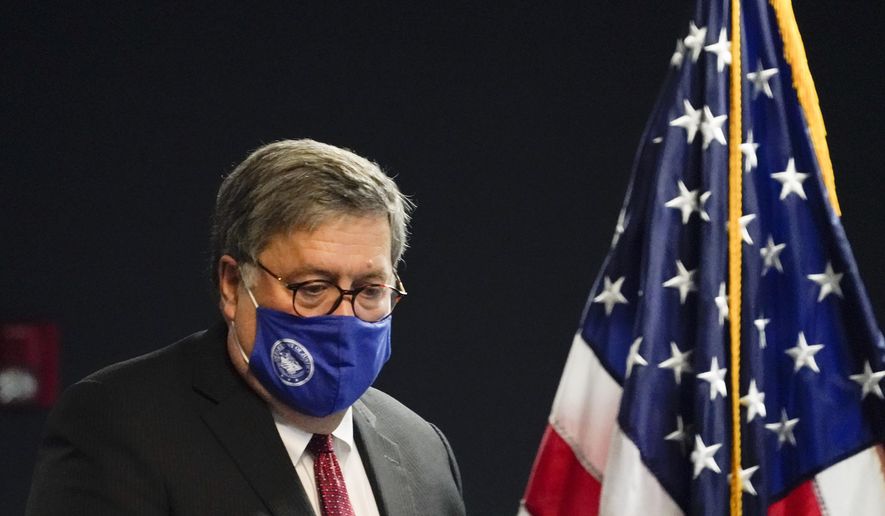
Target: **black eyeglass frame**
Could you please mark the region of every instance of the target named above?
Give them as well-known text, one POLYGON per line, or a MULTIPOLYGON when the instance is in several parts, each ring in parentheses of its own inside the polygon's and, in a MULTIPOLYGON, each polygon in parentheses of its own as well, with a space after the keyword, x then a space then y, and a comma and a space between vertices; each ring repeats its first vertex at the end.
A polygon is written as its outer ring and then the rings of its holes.
POLYGON ((270 270, 256 259, 255 262, 260 268, 283 285, 287 289, 292 291, 292 307, 295 314, 300 317, 310 317, 299 313, 295 302, 297 290, 305 285, 320 282, 325 283, 334 287, 339 290, 339 296, 330 309, 325 315, 330 315, 339 307, 345 296, 350 296, 350 301, 355 316, 357 311, 354 303, 357 295, 368 288, 375 287, 383 287, 391 289, 396 295, 393 300, 390 312, 384 316, 374 321, 365 321, 368 322, 378 322, 383 320, 390 316, 398 303, 408 294, 405 289, 404 285, 395 270, 394 275, 397 285, 393 286, 382 283, 374 283, 368 284, 352 289, 344 289, 332 281, 320 279, 309 280, 304 282, 288 283, 279 275, 270 270))

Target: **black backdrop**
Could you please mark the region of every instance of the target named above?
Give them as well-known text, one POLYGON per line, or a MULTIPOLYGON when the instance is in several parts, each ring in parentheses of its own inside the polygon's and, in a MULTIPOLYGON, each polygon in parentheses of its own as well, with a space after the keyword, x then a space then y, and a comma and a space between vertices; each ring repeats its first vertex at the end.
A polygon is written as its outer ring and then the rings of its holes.
MULTIPOLYGON (((0 319, 41 318, 57 321, 63 332, 63 383, 67 385, 103 365, 154 349, 208 324, 218 313, 206 270, 207 218, 220 177, 257 145, 285 137, 310 137, 353 149, 380 162, 417 201, 412 243, 402 275, 412 294, 395 316, 394 355, 377 383, 445 430, 460 458, 468 507, 472 514, 513 514, 521 496, 584 300, 610 241, 635 147, 678 38, 685 35, 692 5, 682 2, 582 2, 543 7, 526 1, 506 5, 438 3, 245 6, 159 4, 51 7, 13 4, 2 7, 0 194, 0 319)), ((882 220, 883 106, 882 2, 803 0, 795 6, 822 102, 846 226, 881 322, 885 295, 878 227, 882 220)), ((0 411, 0 514, 22 512, 44 415, 42 411, 0 411)))

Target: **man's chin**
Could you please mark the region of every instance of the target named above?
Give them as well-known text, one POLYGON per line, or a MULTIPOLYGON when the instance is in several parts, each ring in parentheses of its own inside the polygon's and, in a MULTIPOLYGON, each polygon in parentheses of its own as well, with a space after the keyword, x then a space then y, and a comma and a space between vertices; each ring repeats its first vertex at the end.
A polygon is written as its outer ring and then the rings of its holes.
POLYGON ((279 400, 272 395, 260 382, 250 369, 237 342, 229 336, 227 342, 228 356, 234 368, 247 385, 269 405, 276 415, 285 421, 311 433, 329 434, 340 424, 348 408, 325 416, 314 416, 303 413, 279 400))

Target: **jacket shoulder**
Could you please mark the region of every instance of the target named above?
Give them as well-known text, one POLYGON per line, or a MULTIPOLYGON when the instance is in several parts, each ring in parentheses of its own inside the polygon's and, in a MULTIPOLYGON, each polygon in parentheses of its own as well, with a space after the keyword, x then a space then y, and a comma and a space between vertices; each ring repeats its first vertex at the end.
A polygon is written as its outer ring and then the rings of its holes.
POLYGON ((127 514, 165 514, 169 513, 166 481, 170 473, 187 469, 181 451, 205 441, 199 414, 194 409, 200 398, 190 395, 194 368, 209 355, 217 355, 219 362, 225 359, 218 349, 223 345, 210 330, 196 333, 157 351, 103 368, 67 388, 49 415, 34 472, 27 514, 103 514, 122 513, 125 506, 127 514))
MULTIPOLYGON (((396 461, 408 474, 413 492, 425 507, 432 507, 435 514, 464 515, 463 493, 460 472, 452 448, 441 430, 389 395, 371 387, 354 406, 358 433, 372 433, 396 444, 398 456, 396 461)), ((360 437, 365 441, 368 437, 364 435, 360 437)))
POLYGON ((208 339, 209 330, 204 330, 192 334, 164 347, 148 353, 107 366, 87 376, 78 382, 97 383, 113 387, 123 387, 129 384, 142 384, 146 378, 155 378, 175 375, 188 367, 189 360, 201 343, 205 343, 208 339))

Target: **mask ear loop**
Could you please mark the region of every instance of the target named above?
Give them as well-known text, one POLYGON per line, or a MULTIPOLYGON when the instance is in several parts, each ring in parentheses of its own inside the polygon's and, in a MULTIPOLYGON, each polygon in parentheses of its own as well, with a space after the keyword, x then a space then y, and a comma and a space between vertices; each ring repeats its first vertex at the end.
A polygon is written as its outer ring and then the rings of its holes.
POLYGON ((253 294, 250 288, 244 283, 244 287, 249 295, 250 298, 253 303, 254 307, 257 309, 259 306, 256 299, 253 294))
POLYGON ((245 351, 240 342, 236 330, 236 326, 234 321, 230 322, 231 327, 231 331, 236 342, 239 351, 246 364, 249 365, 250 361, 248 357, 245 352, 245 351))
MULTIPOLYGON (((240 352, 243 358, 247 365, 251 362, 246 354, 244 349, 239 340, 236 330, 235 322, 232 319, 231 323, 231 330, 237 343, 240 352)), ((238 270, 240 270, 240 275, 243 285, 247 292, 253 304, 257 310, 259 306, 255 297, 251 290, 248 286, 243 278, 242 270, 238 266, 238 270)))

